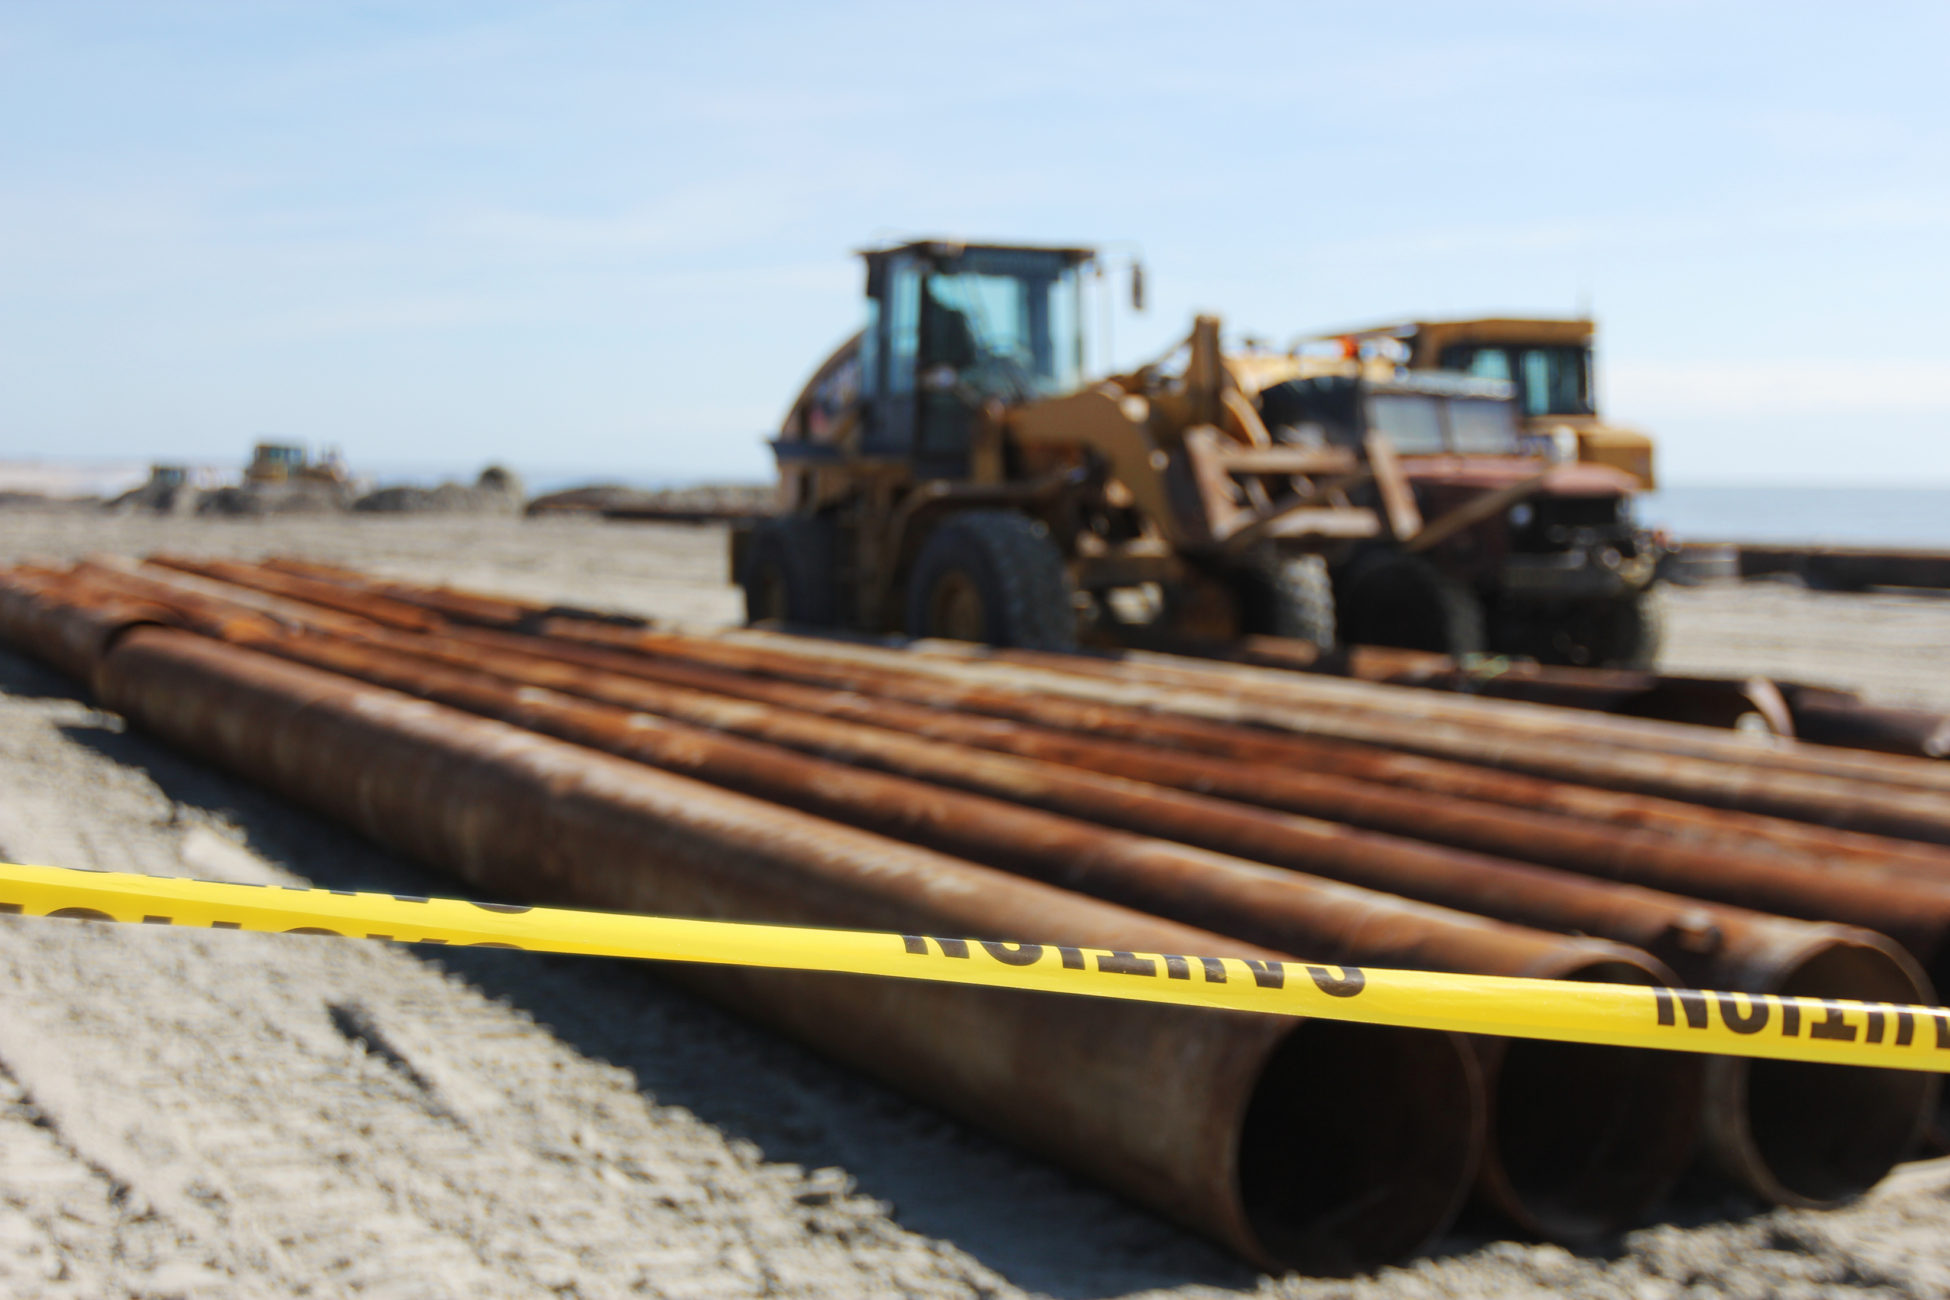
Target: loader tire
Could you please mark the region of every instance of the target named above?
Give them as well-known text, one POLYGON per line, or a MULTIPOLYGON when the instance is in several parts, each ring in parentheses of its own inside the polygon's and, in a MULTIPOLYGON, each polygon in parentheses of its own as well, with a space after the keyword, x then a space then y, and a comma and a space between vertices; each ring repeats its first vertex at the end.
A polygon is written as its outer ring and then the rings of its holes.
POLYGON ((1484 608, 1477 595, 1418 556, 1378 550, 1355 560, 1341 578, 1339 607, 1343 639, 1350 645, 1365 644, 1435 652, 1458 657, 1485 652, 1487 642, 1484 608))
POLYGON ((1654 591, 1649 589, 1611 603, 1605 618, 1605 642, 1600 648, 1596 666, 1649 671, 1656 666, 1663 639, 1662 607, 1654 591))
POLYGON ((1076 594, 1063 558, 1044 525, 1020 513, 1006 510, 967 510, 950 515, 929 535, 912 569, 908 588, 907 629, 910 636, 980 641, 999 646, 1070 651, 1076 647, 1076 594))
POLYGON ((767 519, 758 524, 739 581, 744 590, 747 622, 754 623, 772 621, 811 629, 838 625, 839 599, 836 576, 837 531, 831 520, 815 516, 788 516, 767 519))
POLYGON ((1235 579, 1241 633, 1304 640, 1326 651, 1337 642, 1337 616, 1333 589, 1325 559, 1317 555, 1283 555, 1269 552, 1252 557, 1235 579))

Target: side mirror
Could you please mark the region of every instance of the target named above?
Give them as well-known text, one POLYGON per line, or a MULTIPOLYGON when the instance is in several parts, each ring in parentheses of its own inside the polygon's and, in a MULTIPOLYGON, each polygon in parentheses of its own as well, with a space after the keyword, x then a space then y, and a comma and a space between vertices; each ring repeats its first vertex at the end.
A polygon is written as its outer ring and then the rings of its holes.
POLYGON ((1145 274, 1142 262, 1134 259, 1131 265, 1130 276, 1130 301, 1133 312, 1143 313, 1146 308, 1146 297, 1145 274))

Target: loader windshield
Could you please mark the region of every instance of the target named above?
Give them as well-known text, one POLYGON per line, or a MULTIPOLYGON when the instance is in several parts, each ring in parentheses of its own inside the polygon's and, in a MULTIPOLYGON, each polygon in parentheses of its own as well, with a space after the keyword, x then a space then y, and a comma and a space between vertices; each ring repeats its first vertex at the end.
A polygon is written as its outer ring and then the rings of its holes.
POLYGON ((971 249, 927 277, 929 355, 955 368, 962 386, 979 396, 1021 400, 1071 392, 1080 384, 1082 355, 1078 269, 1074 259, 1050 251, 971 249))

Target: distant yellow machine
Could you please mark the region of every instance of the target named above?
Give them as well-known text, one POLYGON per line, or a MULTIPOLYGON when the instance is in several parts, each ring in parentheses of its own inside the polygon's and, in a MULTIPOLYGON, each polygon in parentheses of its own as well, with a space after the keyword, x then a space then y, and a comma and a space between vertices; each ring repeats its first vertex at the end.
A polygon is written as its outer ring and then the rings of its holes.
POLYGON ((1654 446, 1648 435, 1606 423, 1598 413, 1593 374, 1594 321, 1587 318, 1482 318, 1461 320, 1397 322, 1320 336, 1322 340, 1341 339, 1355 347, 1392 338, 1406 347, 1405 367, 1412 370, 1461 372, 1475 377, 1508 381, 1515 384, 1525 435, 1575 445, 1577 461, 1612 466, 1636 477, 1642 490, 1655 489, 1654 446))
POLYGON ((329 450, 317 461, 312 461, 306 447, 293 444, 259 443, 254 446, 252 458, 244 472, 245 483, 253 485, 272 485, 299 482, 321 483, 334 486, 343 486, 350 481, 337 450, 329 450))

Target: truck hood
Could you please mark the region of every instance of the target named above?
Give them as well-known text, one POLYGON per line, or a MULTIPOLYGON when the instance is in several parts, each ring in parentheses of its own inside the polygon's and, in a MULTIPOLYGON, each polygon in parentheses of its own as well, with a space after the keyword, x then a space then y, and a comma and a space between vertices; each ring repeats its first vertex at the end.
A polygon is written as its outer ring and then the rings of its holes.
POLYGON ((1537 489, 1537 495, 1588 497, 1634 495, 1639 489, 1638 479, 1626 472, 1603 464, 1573 463, 1551 467, 1534 457, 1466 456, 1405 456, 1400 459, 1402 469, 1413 485, 1493 491, 1509 487, 1544 472, 1546 476, 1537 489))

